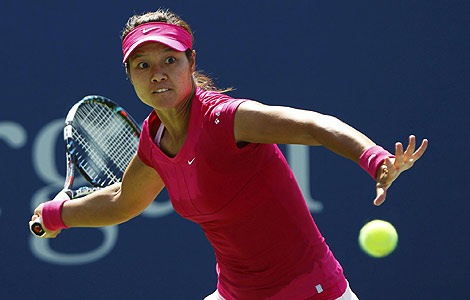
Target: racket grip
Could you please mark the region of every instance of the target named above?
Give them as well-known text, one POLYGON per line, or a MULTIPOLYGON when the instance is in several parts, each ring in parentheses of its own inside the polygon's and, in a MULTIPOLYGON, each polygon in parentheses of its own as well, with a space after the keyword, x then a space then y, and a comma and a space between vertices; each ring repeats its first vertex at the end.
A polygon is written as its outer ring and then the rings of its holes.
POLYGON ((43 229, 42 218, 40 215, 39 217, 30 223, 30 231, 35 235, 39 237, 43 237, 46 233, 47 232, 43 229))

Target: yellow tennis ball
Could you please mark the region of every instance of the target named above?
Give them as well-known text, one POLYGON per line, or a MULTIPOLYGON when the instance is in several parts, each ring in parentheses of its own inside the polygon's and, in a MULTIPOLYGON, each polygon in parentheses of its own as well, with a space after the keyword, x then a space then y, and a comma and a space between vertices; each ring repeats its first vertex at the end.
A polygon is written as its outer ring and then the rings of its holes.
POLYGON ((364 225, 360 231, 359 238, 359 244, 363 251, 369 255, 373 257, 384 257, 388 255, 393 252, 397 245, 398 239, 398 235, 396 230, 392 224, 386 221, 380 220, 373 220, 364 225))

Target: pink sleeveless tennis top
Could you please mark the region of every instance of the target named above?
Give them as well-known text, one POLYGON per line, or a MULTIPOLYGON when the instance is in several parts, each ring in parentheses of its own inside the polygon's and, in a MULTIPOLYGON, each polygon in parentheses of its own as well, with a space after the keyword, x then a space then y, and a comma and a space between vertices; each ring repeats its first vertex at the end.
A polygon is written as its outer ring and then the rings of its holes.
POLYGON ((173 159, 164 154, 153 140, 161 122, 153 111, 144 122, 137 155, 146 164, 156 170, 164 181, 175 211, 182 216, 199 224, 213 247, 216 254, 219 292, 226 300, 283 299, 334 299, 342 295, 347 285, 341 266, 334 257, 314 222, 292 172, 277 145, 250 143, 241 148, 236 145, 233 132, 234 114, 239 104, 248 100, 237 99, 221 94, 198 89, 192 101, 187 139, 178 154, 173 159))

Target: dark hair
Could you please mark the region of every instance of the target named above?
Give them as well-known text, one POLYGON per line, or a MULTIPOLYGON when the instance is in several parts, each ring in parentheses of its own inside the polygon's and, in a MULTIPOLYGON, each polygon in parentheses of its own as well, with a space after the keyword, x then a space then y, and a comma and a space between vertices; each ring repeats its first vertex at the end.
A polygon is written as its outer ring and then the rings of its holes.
MULTIPOLYGON (((191 36, 193 43, 194 41, 194 36, 192 31, 189 25, 180 17, 167 9, 159 9, 154 12, 148 12, 141 14, 137 14, 129 18, 122 32, 121 37, 122 42, 127 35, 131 31, 136 27, 143 24, 151 22, 162 22, 176 25, 181 27, 187 31, 191 36)), ((232 90, 232 88, 228 88, 220 90, 215 85, 212 79, 205 75, 199 71, 193 72, 193 79, 196 85, 202 89, 208 91, 226 92, 232 90)), ((191 49, 187 49, 185 53, 190 62, 193 58, 191 49)), ((126 62, 126 70, 129 75, 129 67, 126 62)))

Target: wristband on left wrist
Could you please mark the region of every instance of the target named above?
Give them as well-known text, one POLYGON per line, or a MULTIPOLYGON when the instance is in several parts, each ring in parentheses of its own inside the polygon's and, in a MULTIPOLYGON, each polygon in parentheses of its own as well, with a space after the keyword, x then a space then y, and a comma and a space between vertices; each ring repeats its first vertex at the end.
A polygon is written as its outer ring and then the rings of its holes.
POLYGON ((369 148, 362 153, 360 157, 359 162, 360 166, 376 181, 377 171, 378 169, 387 157, 395 157, 395 156, 380 146, 376 145, 369 148))

